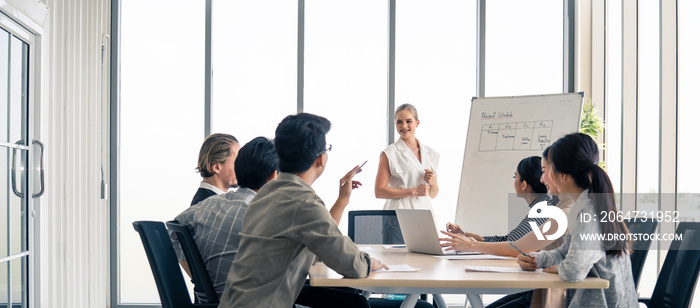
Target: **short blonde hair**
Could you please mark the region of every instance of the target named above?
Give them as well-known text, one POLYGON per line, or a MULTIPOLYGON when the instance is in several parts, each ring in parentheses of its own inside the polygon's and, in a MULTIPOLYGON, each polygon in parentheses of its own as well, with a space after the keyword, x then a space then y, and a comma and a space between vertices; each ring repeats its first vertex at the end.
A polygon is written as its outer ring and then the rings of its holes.
POLYGON ((412 105, 407 103, 405 104, 403 104, 398 107, 397 108, 395 112, 395 119, 398 113, 399 112, 405 110, 409 110, 413 115, 416 120, 418 120, 418 116, 416 108, 412 105))
POLYGON ((237 139, 232 135, 219 133, 209 135, 204 141, 200 150, 197 166, 195 169, 204 179, 212 176, 215 174, 212 169, 212 165, 218 163, 225 163, 231 155, 231 147, 235 144, 239 143, 237 139))

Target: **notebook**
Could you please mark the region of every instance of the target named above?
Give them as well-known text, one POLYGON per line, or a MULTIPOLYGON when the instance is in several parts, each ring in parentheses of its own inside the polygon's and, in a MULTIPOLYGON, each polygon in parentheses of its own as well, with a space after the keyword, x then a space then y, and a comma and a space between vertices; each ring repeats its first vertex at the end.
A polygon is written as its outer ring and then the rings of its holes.
POLYGON ((411 252, 422 253, 434 255, 467 254, 480 254, 477 252, 445 251, 440 245, 438 241, 438 234, 433 215, 431 210, 427 209, 397 209, 396 213, 404 240, 407 248, 411 252))

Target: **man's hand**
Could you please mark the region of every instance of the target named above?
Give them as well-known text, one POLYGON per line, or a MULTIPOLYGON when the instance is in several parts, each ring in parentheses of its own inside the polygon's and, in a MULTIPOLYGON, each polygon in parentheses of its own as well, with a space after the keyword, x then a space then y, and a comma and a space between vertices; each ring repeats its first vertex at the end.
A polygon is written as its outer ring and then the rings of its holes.
POLYGON ((371 270, 374 271, 378 270, 383 268, 388 270, 390 268, 388 266, 384 264, 380 261, 376 259, 370 257, 371 265, 371 270))
POLYGON ((362 169, 359 169, 359 166, 355 166, 354 168, 347 173, 340 179, 339 184, 339 195, 338 200, 343 199, 348 201, 348 202, 353 189, 359 188, 362 184, 358 181, 352 181, 353 177, 358 173, 362 171, 362 169))
POLYGON ((336 224, 340 224, 340 221, 345 208, 349 203, 351 194, 353 189, 359 188, 362 184, 358 181, 352 181, 353 177, 358 173, 363 170, 356 166, 340 179, 339 184, 339 194, 338 198, 330 210, 331 215, 336 224))

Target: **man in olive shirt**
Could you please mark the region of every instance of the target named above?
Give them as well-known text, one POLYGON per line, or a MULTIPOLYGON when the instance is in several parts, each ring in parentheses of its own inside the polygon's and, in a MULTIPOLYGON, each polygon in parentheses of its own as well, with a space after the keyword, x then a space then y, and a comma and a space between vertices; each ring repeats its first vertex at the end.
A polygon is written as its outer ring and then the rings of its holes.
MULTIPOLYGON (((327 119, 309 114, 302 113, 287 117, 277 126, 274 143, 279 159, 280 173, 277 180, 268 183, 262 187, 248 208, 240 235, 239 251, 230 270, 220 307, 291 307, 302 288, 310 267, 317 256, 329 267, 344 276, 354 278, 366 277, 370 271, 387 267, 380 262, 369 257, 365 252, 361 252, 349 238, 342 235, 336 223, 320 198, 310 186, 323 172, 327 163, 330 146, 326 146, 325 137, 330 128, 330 123, 327 119)), ((351 179, 359 167, 356 167, 341 180, 340 195, 331 212, 341 212, 348 203, 352 188, 358 184, 351 179)))

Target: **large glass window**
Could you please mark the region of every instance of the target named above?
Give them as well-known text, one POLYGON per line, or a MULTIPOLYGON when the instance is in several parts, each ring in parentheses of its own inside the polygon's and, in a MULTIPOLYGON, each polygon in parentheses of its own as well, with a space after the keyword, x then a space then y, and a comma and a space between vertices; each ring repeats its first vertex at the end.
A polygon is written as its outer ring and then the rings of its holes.
MULTIPOLYGON (((305 72, 304 111, 324 116, 331 121, 332 127, 326 141, 334 146, 329 155, 328 166, 322 177, 314 184, 314 188, 330 208, 338 195, 338 180, 353 167, 369 160, 355 179, 362 182, 364 186, 354 192, 347 210, 360 209, 382 209, 383 201, 374 198, 374 182, 380 152, 386 147, 387 63, 387 41, 388 7, 386 2, 370 0, 307 0, 305 19, 305 72)), ((347 219, 342 219, 341 230, 346 230, 347 219)))
MULTIPOLYGON (((638 43, 638 84, 638 133, 640 137, 638 141, 638 176, 637 189, 639 193, 658 193, 659 159, 659 61, 659 52, 660 48, 659 33, 660 22, 659 17, 659 2, 640 1, 638 8, 638 43)), ((649 210, 657 210, 657 203, 652 200, 639 200, 638 209, 649 210)))
POLYGON ((281 118, 296 111, 297 59, 297 2, 282 0, 248 1, 213 1, 212 34, 213 97, 213 132, 231 133, 243 144, 257 136, 274 137, 274 131, 281 118))
MULTIPOLYGON (((679 115, 678 124, 679 128, 678 137, 678 193, 700 193, 697 178, 700 173, 700 145, 697 137, 698 127, 697 116, 700 112, 700 105, 697 98, 697 87, 700 83, 700 75, 696 72, 700 71, 700 58, 696 55, 700 54, 700 41, 698 37, 698 29, 700 29, 700 19, 696 17, 696 12, 700 12, 700 1, 682 0, 678 2, 678 93, 679 115)), ((700 205, 693 210, 700 210, 700 205)))
MULTIPOLYGON (((622 93, 621 89, 622 83, 621 71, 622 67, 622 13, 621 0, 608 0, 606 8, 607 31, 606 34, 607 55, 606 59, 607 65, 607 76, 606 80, 607 98, 606 132, 607 140, 604 146, 606 153, 606 170, 612 182, 615 191, 620 193, 621 177, 621 160, 622 93)), ((598 109, 602 107, 602 102, 596 102, 598 109)))
POLYGON ((454 221, 461 174, 461 164, 463 159, 468 123, 471 97, 476 96, 475 78, 476 52, 476 1, 451 0, 438 2, 426 0, 398 1, 396 12, 398 17, 396 23, 396 106, 405 103, 411 103, 417 108, 421 122, 417 132, 417 138, 440 153, 440 163, 437 171, 440 190, 439 195, 433 201, 433 209, 438 222, 454 221))
MULTIPOLYGON (((700 54, 700 43, 698 31, 700 27, 700 19, 697 18, 697 14, 700 10, 700 2, 692 0, 678 0, 678 67, 678 175, 677 188, 680 195, 678 210, 685 214, 684 216, 696 218, 700 217, 700 205, 697 201, 700 195, 697 178, 700 173, 700 147, 697 136, 698 129, 697 114, 700 114, 700 105, 697 98, 697 88, 700 83, 700 75, 696 72, 700 71, 700 60, 697 55, 700 54)), ((693 303, 700 303, 700 292, 694 292, 693 303)), ((696 291, 698 286, 696 282, 696 291)))
POLYGON ((559 0, 528 1, 512 0, 494 0, 486 1, 485 90, 485 96, 501 96, 558 93, 563 92, 563 1, 559 0))
POLYGON ((201 179, 195 170, 199 148, 203 139, 204 99, 204 25, 205 7, 203 2, 143 0, 122 0, 121 48, 122 56, 121 77, 121 127, 119 186, 120 191, 118 248, 119 264, 119 303, 159 303, 158 293, 141 242, 131 223, 137 220, 169 220, 188 207, 201 179))
MULTIPOLYGON (((276 126, 283 117, 297 111, 298 1, 234 1, 212 0, 212 53, 205 55, 205 2, 174 1, 167 4, 152 0, 121 0, 121 100, 118 241, 119 274, 115 283, 118 288, 117 304, 158 303, 158 295, 141 243, 131 224, 135 220, 170 220, 187 207, 201 178, 194 171, 198 151, 204 136, 204 58, 211 55, 213 72, 212 97, 212 132, 231 133, 244 143, 256 136, 273 137, 276 126)), ((347 210, 382 209, 385 201, 374 198, 374 184, 380 152, 387 146, 387 124, 393 123, 393 112, 388 115, 388 2, 373 0, 306 0, 304 13, 303 111, 327 117, 334 124, 326 140, 333 145, 327 169, 313 188, 330 206, 338 196, 338 180, 351 168, 368 160, 363 172, 355 177, 365 185, 354 192, 347 210)), ((434 207, 439 222, 454 220, 471 99, 476 95, 476 1, 453 1, 401 0, 396 7, 395 104, 411 103, 417 106, 422 122, 417 137, 441 153, 439 176, 441 191, 434 207)), ((522 4, 518 1, 499 0, 487 6, 486 96, 554 93, 562 91, 562 1, 548 0, 544 2, 522 4)), ((342 219, 340 229, 346 231, 348 219, 342 219)))

